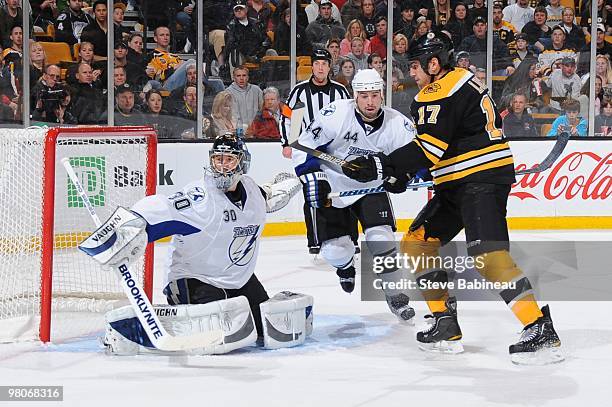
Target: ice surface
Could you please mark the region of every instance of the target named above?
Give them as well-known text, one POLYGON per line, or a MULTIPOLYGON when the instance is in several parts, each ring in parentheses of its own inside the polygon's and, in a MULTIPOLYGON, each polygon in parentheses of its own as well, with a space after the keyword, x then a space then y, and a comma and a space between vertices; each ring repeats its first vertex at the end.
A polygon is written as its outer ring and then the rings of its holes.
MULTIPOLYGON (((250 348, 219 356, 162 357, 156 356, 108 357, 101 350, 95 336, 44 346, 36 343, 0 345, 0 385, 64 385, 64 403, 42 403, 46 406, 128 406, 136 403, 143 406, 403 406, 435 404, 453 406, 607 406, 612 398, 612 302, 551 302, 551 312, 568 358, 561 364, 537 367, 514 366, 509 360, 508 345, 516 341, 521 327, 502 302, 459 303, 459 316, 464 338, 465 354, 434 357, 418 350, 414 337, 418 328, 403 325, 389 312, 384 302, 361 302, 358 286, 352 296, 342 292, 332 268, 314 261, 306 252, 304 237, 268 238, 263 241, 257 273, 270 295, 285 288, 314 295, 315 331, 303 347, 273 351, 250 348)), ((512 233, 514 240, 612 240, 612 232, 544 232, 512 233)), ((164 267, 166 244, 156 247, 156 268, 164 267)), ((156 274, 155 300, 161 303, 162 273, 156 274)), ((424 303, 416 303, 418 323, 426 311, 424 303)), ((43 405, 39 403, 18 402, 16 406, 43 405)))

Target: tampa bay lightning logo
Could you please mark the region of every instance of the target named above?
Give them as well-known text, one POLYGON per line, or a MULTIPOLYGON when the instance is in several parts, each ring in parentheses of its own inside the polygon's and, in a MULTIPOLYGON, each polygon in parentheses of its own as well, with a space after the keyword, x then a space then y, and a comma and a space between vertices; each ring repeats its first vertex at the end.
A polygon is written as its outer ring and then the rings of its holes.
POLYGON ((320 114, 323 116, 328 116, 332 115, 335 111, 336 110, 336 106, 334 104, 330 104, 330 105, 324 107, 320 110, 320 114))
POLYGON ((201 187, 197 187, 197 186, 192 188, 186 193, 193 202, 197 202, 203 200, 205 196, 205 190, 201 187))
POLYGON ((253 259, 257 245, 258 232, 261 225, 249 225, 245 227, 234 227, 234 237, 228 248, 228 254, 231 264, 228 268, 233 265, 240 266, 246 266, 253 259))

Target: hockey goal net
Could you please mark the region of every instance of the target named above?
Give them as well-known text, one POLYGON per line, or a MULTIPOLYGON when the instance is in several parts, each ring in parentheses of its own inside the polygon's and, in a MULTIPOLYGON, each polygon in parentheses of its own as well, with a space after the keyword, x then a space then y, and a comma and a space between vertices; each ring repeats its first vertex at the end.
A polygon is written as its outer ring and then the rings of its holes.
MULTIPOLYGON (((77 246, 95 227, 61 164, 61 159, 68 157, 100 218, 104 221, 119 205, 129 207, 142 197, 155 193, 156 177, 156 135, 151 127, 76 127, 58 128, 0 129, 0 343, 39 339, 44 342, 87 334, 102 329, 103 312, 128 302, 113 272, 104 270, 87 256, 78 250, 77 246)), ((149 297, 151 296, 153 260, 152 245, 149 246, 143 259, 133 267, 149 297)))

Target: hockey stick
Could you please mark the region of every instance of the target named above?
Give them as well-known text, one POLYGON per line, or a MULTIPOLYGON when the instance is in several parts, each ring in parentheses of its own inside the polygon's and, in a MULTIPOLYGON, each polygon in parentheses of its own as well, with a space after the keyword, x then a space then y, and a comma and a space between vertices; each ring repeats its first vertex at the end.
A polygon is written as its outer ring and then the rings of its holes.
POLYGON ((515 175, 520 175, 537 173, 545 171, 549 169, 556 160, 557 160, 564 150, 564 149, 567 144, 570 137, 570 132, 564 131, 557 135, 557 138, 555 143, 549 154, 538 164, 531 168, 518 171, 515 172, 515 175))
MULTIPOLYGON (((158 349, 165 351, 180 351, 199 348, 206 348, 221 343, 223 336, 223 332, 218 330, 187 336, 171 336, 165 329, 157 316, 151 303, 140 287, 126 264, 122 264, 117 267, 112 267, 120 281, 121 286, 127 296, 134 311, 152 344, 158 349)), ((63 158, 61 161, 78 194, 97 227, 100 227, 102 223, 96 213, 82 185, 70 163, 68 158, 63 158)))
MULTIPOLYGON (((329 198, 344 197, 361 195, 378 193, 386 191, 382 185, 378 187, 367 188, 328 193, 327 197, 329 198)), ((415 182, 407 184, 407 189, 418 190, 416 189, 432 187, 434 185, 432 181, 426 181, 422 182, 415 182)))

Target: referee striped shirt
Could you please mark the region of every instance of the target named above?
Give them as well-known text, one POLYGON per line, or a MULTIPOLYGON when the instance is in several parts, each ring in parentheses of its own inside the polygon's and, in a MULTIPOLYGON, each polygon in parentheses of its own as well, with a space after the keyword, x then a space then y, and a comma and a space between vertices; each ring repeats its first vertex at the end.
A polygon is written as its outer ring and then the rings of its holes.
MULTIPOLYGON (((302 102, 305 107, 305 111, 301 126, 300 134, 316 116, 318 117, 320 109, 332 102, 339 99, 347 99, 351 98, 346 88, 340 83, 329 79, 326 85, 320 86, 313 84, 312 77, 309 80, 298 83, 291 91, 287 100, 286 104, 289 108, 293 109, 298 102, 302 102)), ((283 115, 279 124, 281 136, 281 141, 283 146, 288 146, 288 137, 290 132, 291 120, 287 117, 283 115)))

